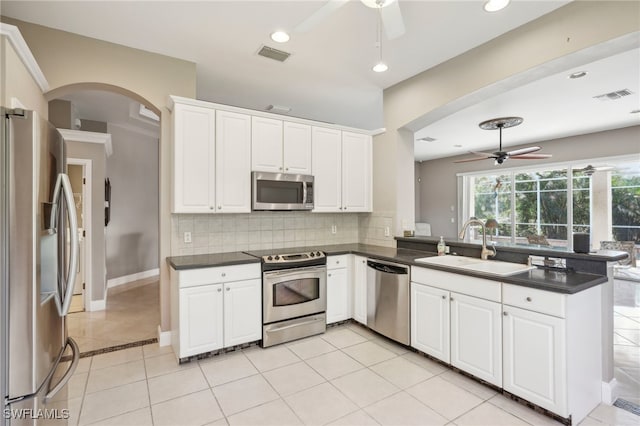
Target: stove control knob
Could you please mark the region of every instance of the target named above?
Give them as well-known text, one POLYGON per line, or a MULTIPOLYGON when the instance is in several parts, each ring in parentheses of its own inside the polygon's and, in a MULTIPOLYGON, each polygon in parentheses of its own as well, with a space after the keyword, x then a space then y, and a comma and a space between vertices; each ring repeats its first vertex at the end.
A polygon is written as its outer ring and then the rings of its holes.
POLYGON ((322 256, 322 253, 318 251, 316 254, 318 256, 322 256))
POLYGON ((311 252, 310 255, 310 257, 315 257, 315 253, 313 252, 311 252))
POLYGON ((268 256, 267 259, 268 260, 270 261, 273 260, 272 256, 268 256))
POLYGON ((275 260, 279 260, 280 258, 279 254, 278 256, 277 254, 275 257, 275 260))

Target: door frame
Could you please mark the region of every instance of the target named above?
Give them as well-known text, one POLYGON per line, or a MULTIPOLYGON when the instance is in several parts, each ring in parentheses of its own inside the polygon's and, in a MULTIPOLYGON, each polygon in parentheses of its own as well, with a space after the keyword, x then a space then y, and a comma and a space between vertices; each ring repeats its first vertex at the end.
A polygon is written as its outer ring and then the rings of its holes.
POLYGON ((67 158, 67 165, 77 165, 82 166, 82 170, 84 181, 82 191, 83 203, 82 207, 83 221, 83 229, 85 230, 84 259, 84 275, 85 287, 83 293, 83 305, 85 311, 91 311, 92 275, 92 235, 91 228, 92 222, 91 211, 92 199, 91 195, 92 181, 92 159, 67 158))

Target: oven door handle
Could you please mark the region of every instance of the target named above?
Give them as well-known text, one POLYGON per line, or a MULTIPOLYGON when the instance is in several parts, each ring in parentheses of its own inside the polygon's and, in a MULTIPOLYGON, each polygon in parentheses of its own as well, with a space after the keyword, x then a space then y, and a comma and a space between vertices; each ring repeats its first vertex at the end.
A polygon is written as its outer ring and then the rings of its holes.
POLYGON ((321 266, 317 266, 298 268, 283 270, 279 270, 264 272, 263 274, 265 278, 279 277, 290 275, 298 275, 308 273, 313 273, 322 272, 326 271, 326 266, 322 265, 321 266))
POLYGON ((314 317, 314 318, 305 321, 292 324, 276 328, 265 330, 266 333, 273 333, 282 331, 287 329, 294 328, 306 325, 315 323, 323 320, 323 318, 318 318, 314 317))

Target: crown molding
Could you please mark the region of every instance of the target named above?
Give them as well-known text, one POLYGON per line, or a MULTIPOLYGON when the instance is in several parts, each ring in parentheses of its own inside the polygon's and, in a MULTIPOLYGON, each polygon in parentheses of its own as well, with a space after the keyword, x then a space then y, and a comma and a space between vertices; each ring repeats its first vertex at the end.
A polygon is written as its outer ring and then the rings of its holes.
POLYGON ((85 143, 91 143, 104 144, 106 155, 110 157, 113 153, 111 134, 106 133, 92 132, 77 130, 64 129, 58 128, 58 130, 63 137, 65 141, 69 141, 85 143))
POLYGON ((49 84, 29 48, 18 28, 18 27, 4 23, 0 23, 0 35, 6 37, 27 69, 30 73, 32 77, 43 93, 49 92, 49 84))

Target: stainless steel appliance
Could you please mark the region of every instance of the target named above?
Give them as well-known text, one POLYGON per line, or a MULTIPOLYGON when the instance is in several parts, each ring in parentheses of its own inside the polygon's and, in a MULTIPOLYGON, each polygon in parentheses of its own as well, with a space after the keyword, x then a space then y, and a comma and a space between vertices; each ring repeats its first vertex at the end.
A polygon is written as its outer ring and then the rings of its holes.
POLYGON ((77 344, 67 336, 65 320, 71 300, 78 257, 78 234, 72 190, 66 171, 65 145, 60 133, 50 124, 31 111, 2 109, 2 129, 0 149, 0 368, 0 387, 4 410, 0 418, 2 424, 38 424, 39 419, 52 415, 47 404, 71 377, 78 363, 79 355, 77 344), (60 361, 67 345, 72 349, 71 363, 60 361))
POLYGON ((261 252, 257 255, 262 257, 263 280, 263 334, 262 345, 265 347, 317 334, 323 333, 326 329, 326 255, 318 250, 300 253, 277 254, 261 252))
POLYGON ((408 266, 384 261, 375 261, 368 259, 367 264, 367 326, 377 332, 391 339, 406 345, 410 345, 410 278, 408 266))
POLYGON ((252 210, 312 210, 314 206, 313 196, 314 182, 314 177, 309 175, 280 173, 258 172, 252 172, 252 210))

